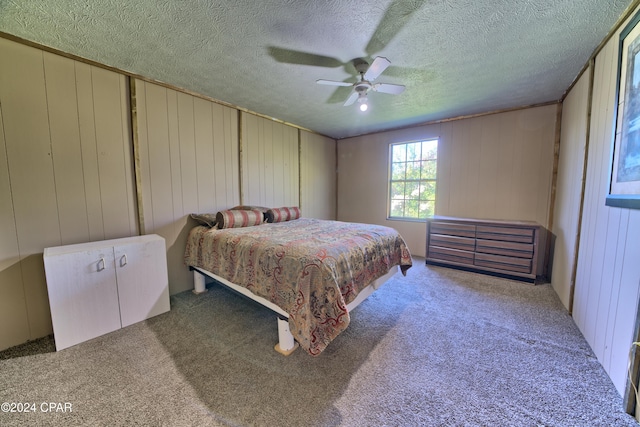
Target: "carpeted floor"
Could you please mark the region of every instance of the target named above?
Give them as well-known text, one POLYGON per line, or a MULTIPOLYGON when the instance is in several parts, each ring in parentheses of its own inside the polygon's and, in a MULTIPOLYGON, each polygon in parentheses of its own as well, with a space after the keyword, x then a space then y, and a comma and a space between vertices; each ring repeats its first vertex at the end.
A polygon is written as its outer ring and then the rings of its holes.
POLYGON ((0 412, 0 425, 185 426, 633 426, 639 424, 622 410, 622 399, 550 286, 530 284, 444 268, 425 266, 423 259, 416 259, 406 278, 398 274, 351 313, 351 325, 318 358, 299 350, 285 358, 272 349, 278 338, 275 316, 267 310, 214 284, 208 293, 198 296, 185 292, 171 297, 172 311, 149 320, 56 353, 51 337, 0 352, 0 401, 21 403, 36 411, 27 413, 0 412))

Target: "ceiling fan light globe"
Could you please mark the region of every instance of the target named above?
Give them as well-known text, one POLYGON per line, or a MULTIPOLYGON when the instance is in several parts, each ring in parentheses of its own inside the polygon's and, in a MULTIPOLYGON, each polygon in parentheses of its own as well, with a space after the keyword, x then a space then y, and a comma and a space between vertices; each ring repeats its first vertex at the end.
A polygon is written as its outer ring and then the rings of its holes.
POLYGON ((359 107, 360 111, 364 112, 368 110, 368 104, 366 103, 361 103, 359 107))

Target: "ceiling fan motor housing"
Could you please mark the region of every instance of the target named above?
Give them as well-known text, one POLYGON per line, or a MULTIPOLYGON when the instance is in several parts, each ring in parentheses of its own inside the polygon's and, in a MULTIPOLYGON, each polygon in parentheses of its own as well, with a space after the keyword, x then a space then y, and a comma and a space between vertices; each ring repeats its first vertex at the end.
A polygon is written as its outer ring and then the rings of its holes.
POLYGON ((361 81, 357 83, 356 83, 354 87, 356 92, 361 93, 366 93, 372 87, 369 81, 361 81))
POLYGON ((358 73, 362 74, 366 73, 369 67, 369 65, 366 61, 362 60, 359 61, 355 60, 354 61, 354 65, 358 73))

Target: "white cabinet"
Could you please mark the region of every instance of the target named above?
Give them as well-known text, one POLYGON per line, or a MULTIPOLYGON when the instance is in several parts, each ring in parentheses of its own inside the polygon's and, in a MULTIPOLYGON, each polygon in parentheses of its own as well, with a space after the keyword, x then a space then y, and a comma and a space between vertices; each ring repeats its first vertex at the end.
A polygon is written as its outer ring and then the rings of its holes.
POLYGON ((56 348, 60 350, 165 312, 170 310, 165 240, 157 234, 47 248, 44 252, 44 262, 56 348))

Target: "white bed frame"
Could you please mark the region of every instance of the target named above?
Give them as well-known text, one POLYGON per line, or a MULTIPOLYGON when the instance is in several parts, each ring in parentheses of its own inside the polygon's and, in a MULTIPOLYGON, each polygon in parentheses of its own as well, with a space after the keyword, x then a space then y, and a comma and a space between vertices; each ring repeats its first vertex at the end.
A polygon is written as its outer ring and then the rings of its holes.
MULTIPOLYGON (((215 274, 200 268, 194 267, 190 267, 193 271, 194 283, 194 294, 200 294, 206 292, 206 281, 205 276, 209 277, 220 283, 268 308, 277 314, 277 319, 279 342, 275 346, 276 351, 286 356, 290 355, 297 349, 299 345, 294 339, 290 331, 288 322, 289 314, 285 312, 282 308, 262 297, 256 295, 246 288, 235 284, 215 274)), ((349 312, 356 307, 396 273, 400 268, 399 266, 389 270, 385 275, 379 278, 361 291, 352 302, 346 306, 349 312)))

